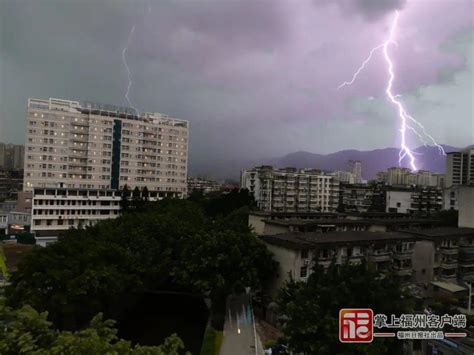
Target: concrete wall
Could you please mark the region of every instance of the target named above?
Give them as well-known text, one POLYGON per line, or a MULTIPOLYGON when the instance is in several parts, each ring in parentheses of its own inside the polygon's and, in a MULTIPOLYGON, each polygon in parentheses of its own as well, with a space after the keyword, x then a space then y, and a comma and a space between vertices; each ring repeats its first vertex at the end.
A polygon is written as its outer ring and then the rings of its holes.
POLYGON ((263 235, 265 226, 264 219, 267 217, 250 213, 249 216, 248 223, 249 227, 254 229, 255 233, 258 235, 263 235))
POLYGON ((433 241, 416 241, 412 258, 412 264, 414 275, 414 279, 415 283, 428 283, 433 281, 434 275, 435 253, 435 247, 433 241))
POLYGON ((263 235, 269 235, 280 234, 289 232, 289 227, 287 226, 270 224, 264 223, 264 228, 263 235))
POLYGON ((270 294, 273 298, 277 295, 278 291, 286 282, 290 280, 290 277, 296 280, 300 280, 299 273, 300 267, 302 266, 301 257, 300 259, 301 251, 291 250, 287 249, 266 243, 268 250, 273 254, 274 258, 278 263, 278 267, 271 284, 270 289, 270 294))
POLYGON ((474 186, 460 186, 459 195, 459 212, 458 227, 467 227, 474 228, 474 186))
POLYGON ((386 212, 393 211, 399 213, 408 213, 411 206, 411 192, 407 191, 387 191, 386 198, 386 212))

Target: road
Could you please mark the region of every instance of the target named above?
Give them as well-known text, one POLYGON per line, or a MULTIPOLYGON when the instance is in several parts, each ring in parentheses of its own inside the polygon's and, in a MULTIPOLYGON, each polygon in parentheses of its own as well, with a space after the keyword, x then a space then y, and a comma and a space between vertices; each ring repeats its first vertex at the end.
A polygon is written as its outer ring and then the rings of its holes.
POLYGON ((221 348, 220 355, 259 355, 263 354, 258 336, 256 342, 251 308, 249 302, 249 297, 245 294, 240 295, 232 295, 228 297, 226 308, 226 318, 224 328, 224 337, 221 348), (255 345, 257 343, 258 350, 256 352, 255 345))

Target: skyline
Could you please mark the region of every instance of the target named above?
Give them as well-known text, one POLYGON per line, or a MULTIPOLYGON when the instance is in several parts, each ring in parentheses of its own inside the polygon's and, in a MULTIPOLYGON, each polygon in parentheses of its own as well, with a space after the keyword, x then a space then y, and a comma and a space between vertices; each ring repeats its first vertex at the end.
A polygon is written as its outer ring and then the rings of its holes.
POLYGON ((270 7, 268 1, 219 3, 210 1, 196 3, 100 2, 92 13, 86 3, 61 4, 55 1, 20 2, 7 1, 0 4, 1 20, 0 80, 3 84, 0 93, 0 140, 24 144, 27 97, 91 100, 120 105, 126 105, 127 73, 122 61, 122 51, 128 40, 132 26, 136 26, 126 55, 133 80, 129 98, 140 111, 157 111, 190 121, 190 160, 195 167, 209 159, 232 159, 250 154, 258 158, 277 156, 300 150, 323 154, 350 148, 362 150, 399 146, 395 133, 399 125, 384 95, 386 76, 382 57, 378 56, 351 87, 337 92, 337 85, 350 77, 371 48, 385 39, 395 9, 402 14, 397 41, 393 54, 397 75, 394 92, 401 94, 407 108, 439 143, 463 147, 474 142, 472 70, 472 2, 468 0, 442 1, 398 1, 372 2, 367 0, 330 2, 320 1, 299 1, 297 5, 278 0, 270 7), (8 42, 13 36, 6 36, 10 31, 15 34, 15 42, 8 42))

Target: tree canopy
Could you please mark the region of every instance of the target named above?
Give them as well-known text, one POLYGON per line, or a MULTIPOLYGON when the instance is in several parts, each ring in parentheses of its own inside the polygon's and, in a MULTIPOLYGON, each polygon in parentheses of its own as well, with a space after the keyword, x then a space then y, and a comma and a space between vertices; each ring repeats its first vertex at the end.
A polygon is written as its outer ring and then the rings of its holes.
POLYGON ((270 277, 275 263, 265 247, 249 230, 243 217, 245 212, 237 211, 216 219, 206 217, 201 207, 191 201, 167 199, 157 203, 149 203, 145 210, 128 212, 116 219, 104 221, 90 227, 69 230, 55 243, 45 248, 37 248, 20 263, 17 272, 12 275, 11 284, 6 291, 8 304, 14 307, 29 304, 39 311, 48 311, 50 318, 56 326, 62 329, 78 329, 86 325, 95 314, 102 311, 108 318, 117 318, 131 294, 151 290, 177 290, 210 295, 215 305, 221 305, 227 294, 237 287, 249 286, 256 290, 270 277))
POLYGON ((7 307, 0 307, 0 319, 2 319, 4 329, 0 333, 0 353, 6 355, 30 354, 34 355, 65 354, 77 355, 86 354, 151 355, 177 355, 184 347, 183 342, 174 334, 165 339, 164 343, 159 346, 132 346, 130 342, 117 338, 117 331, 114 327, 115 322, 111 320, 104 320, 102 313, 97 314, 91 321, 88 327, 79 331, 59 331, 52 329, 52 323, 47 320, 47 312, 39 313, 30 306, 24 306, 17 311, 7 307))
POLYGON ((338 316, 341 308, 372 308, 374 313, 395 314, 407 313, 412 305, 409 299, 402 291, 396 277, 389 275, 382 276, 369 264, 363 263, 358 265, 331 265, 325 273, 323 266, 316 266, 306 282, 298 282, 290 281, 281 291, 278 298, 278 305, 285 319, 283 330, 285 339, 293 351, 311 354, 337 354, 341 353, 364 354, 400 353, 399 343, 389 339, 375 339, 373 343, 368 345, 343 344, 338 339, 338 316))

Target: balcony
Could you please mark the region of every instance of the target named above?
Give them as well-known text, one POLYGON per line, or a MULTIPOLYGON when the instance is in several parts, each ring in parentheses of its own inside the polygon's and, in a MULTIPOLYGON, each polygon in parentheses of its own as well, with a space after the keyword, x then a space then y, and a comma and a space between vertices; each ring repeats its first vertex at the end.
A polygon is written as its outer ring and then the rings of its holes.
POLYGON ((370 254, 369 256, 369 260, 370 260, 373 262, 377 262, 390 261, 391 259, 391 252, 389 251, 385 251, 381 252, 375 252, 370 254))
POLYGON ((457 269, 458 265, 458 264, 457 260, 453 260, 449 261, 441 261, 440 265, 441 269, 457 269))

